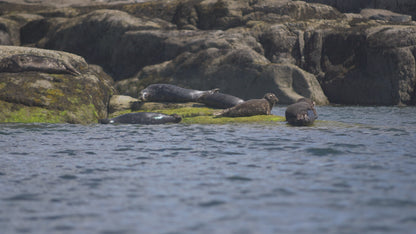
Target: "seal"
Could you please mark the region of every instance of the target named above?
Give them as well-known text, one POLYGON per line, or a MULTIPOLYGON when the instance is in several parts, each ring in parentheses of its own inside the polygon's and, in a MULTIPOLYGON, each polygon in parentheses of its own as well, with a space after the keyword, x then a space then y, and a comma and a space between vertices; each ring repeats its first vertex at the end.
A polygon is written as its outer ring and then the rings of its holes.
POLYGON ((312 125, 314 122, 318 117, 315 107, 315 101, 314 103, 311 99, 305 98, 301 98, 295 103, 288 106, 285 112, 286 121, 290 124, 296 126, 305 126, 312 125))
POLYGON ((76 75, 80 75, 80 72, 75 69, 70 63, 65 61, 53 58, 42 56, 33 55, 25 54, 16 54, 9 57, 6 57, 0 60, 0 72, 8 72, 15 73, 29 71, 33 71, 49 73, 66 74, 76 75))
POLYGON ((271 110, 276 103, 278 102, 278 98, 272 93, 266 93, 262 99, 254 99, 248 100, 233 107, 226 109, 220 113, 215 115, 221 117, 244 117, 258 115, 271 115, 271 110))
POLYGON ((102 119, 98 121, 102 124, 118 124, 116 123, 123 124, 148 124, 146 125, 155 124, 178 123, 183 119, 180 116, 176 114, 168 115, 160 113, 152 112, 138 112, 134 113, 128 113, 114 118, 108 119, 102 119))
POLYGON ((219 89, 215 89, 206 91, 188 89, 173 85, 169 84, 153 84, 140 91, 139 95, 139 99, 142 101, 165 102, 195 102, 204 95, 209 94, 217 93, 219 89))
POLYGON ((230 108, 244 102, 244 100, 234 96, 227 94, 216 92, 214 93, 208 93, 201 96, 197 101, 206 105, 210 107, 223 109, 230 108))

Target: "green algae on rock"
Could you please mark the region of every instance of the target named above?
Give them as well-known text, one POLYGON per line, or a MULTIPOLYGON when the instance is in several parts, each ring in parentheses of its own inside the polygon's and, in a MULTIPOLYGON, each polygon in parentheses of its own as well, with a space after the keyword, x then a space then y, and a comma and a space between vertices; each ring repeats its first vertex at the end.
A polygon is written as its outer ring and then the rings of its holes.
MULTIPOLYGON (((145 110, 143 109, 137 112, 157 112, 165 114, 177 114, 183 118, 181 123, 188 124, 222 124, 245 123, 263 123, 265 124, 285 121, 285 118, 281 116, 271 115, 261 115, 246 117, 238 117, 234 118, 228 117, 216 117, 212 114, 219 109, 215 109, 206 107, 178 107, 180 108, 160 109, 145 110)), ((113 117, 132 112, 129 110, 121 112, 114 113, 110 116, 113 117)))
POLYGON ((76 68, 79 74, 56 74, 53 70, 29 71, 24 70, 16 72, 6 70, 0 73, 0 103, 1 107, 0 116, 0 122, 20 122, 73 123, 87 124, 96 122, 101 118, 107 117, 107 107, 110 96, 114 93, 112 83, 112 79, 99 68, 95 66, 87 64, 83 58, 75 55, 63 52, 24 47, 6 46, 0 46, 0 50, 3 52, 0 56, 0 60, 5 61, 11 56, 16 54, 32 56, 45 56, 48 58, 66 61, 76 68))

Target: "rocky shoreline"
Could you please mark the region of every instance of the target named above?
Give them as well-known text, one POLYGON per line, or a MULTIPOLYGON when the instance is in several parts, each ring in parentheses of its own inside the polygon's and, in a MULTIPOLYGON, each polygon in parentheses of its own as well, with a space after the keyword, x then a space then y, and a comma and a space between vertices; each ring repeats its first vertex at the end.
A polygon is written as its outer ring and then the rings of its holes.
POLYGON ((21 0, 17 1, 0 1, 0 122, 14 122, 19 114, 40 116, 44 119, 53 119, 57 122, 92 123, 107 116, 111 95, 124 95, 136 98, 139 91, 151 83, 170 83, 189 88, 202 90, 218 88, 224 93, 228 93, 244 99, 260 98, 267 92, 274 92, 279 98, 279 104, 289 104, 301 97, 311 98, 319 105, 333 104, 356 105, 416 105, 416 22, 412 20, 415 16, 403 9, 415 9, 416 4, 411 1, 403 1, 394 8, 387 3, 376 6, 369 1, 350 1, 350 7, 337 1, 245 0, 214 0, 122 1, 101 0, 77 1, 21 0), (58 61, 68 60, 79 70, 79 74, 57 74, 52 71, 12 71, 7 68, 13 54, 37 56, 47 56, 58 61), (367 9, 367 7, 379 7, 384 9, 367 9))

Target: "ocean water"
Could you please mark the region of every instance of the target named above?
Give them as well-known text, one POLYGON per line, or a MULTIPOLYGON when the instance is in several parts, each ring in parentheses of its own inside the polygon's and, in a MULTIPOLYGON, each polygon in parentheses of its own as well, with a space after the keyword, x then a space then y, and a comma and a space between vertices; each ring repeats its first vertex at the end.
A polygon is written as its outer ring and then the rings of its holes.
MULTIPOLYGON (((261 124, 194 125, 178 124, 148 126, 144 125, 112 125, 30 124, 0 124, 0 233, 17 233, 237 233, 415 233, 416 227, 416 107, 318 107, 319 121, 312 127, 291 127, 285 123, 261 124)), ((285 106, 273 108, 273 114, 284 115, 285 106)))

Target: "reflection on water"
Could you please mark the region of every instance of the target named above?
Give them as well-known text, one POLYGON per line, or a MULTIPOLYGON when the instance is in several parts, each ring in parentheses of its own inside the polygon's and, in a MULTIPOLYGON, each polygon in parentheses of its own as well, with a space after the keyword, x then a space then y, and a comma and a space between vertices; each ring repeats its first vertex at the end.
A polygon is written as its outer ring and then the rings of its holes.
MULTIPOLYGON (((22 124, 0 124, 0 205, 0 229, 4 233, 264 233, 412 233, 416 226, 416 187, 414 181, 416 143, 416 108, 380 107, 319 107, 319 120, 313 127, 291 127, 284 123, 268 124, 191 125, 177 124, 151 126, 117 125, 22 124)), ((284 115, 284 106, 273 109, 274 114, 284 115)))

